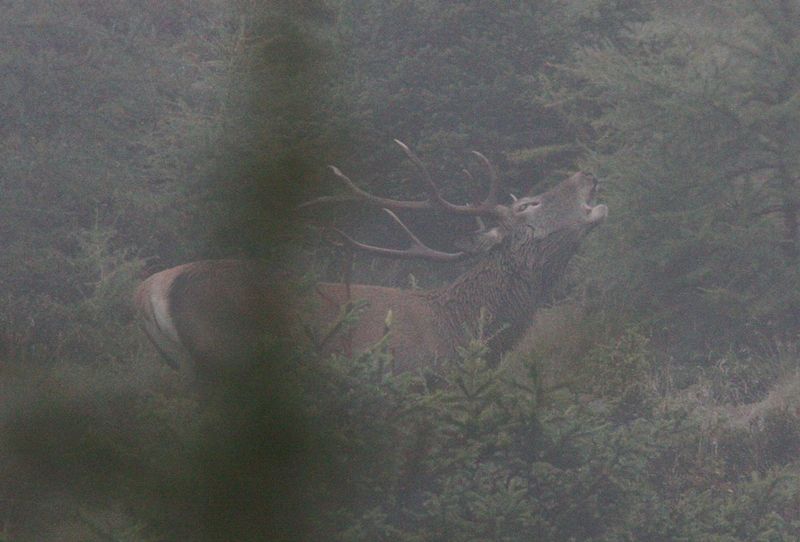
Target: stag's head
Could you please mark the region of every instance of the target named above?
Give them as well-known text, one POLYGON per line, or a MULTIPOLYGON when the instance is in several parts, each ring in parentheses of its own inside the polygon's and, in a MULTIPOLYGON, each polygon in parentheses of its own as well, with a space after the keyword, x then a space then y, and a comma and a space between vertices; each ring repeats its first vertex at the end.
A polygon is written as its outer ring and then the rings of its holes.
POLYGON ((549 190, 539 195, 523 197, 508 206, 500 222, 501 227, 509 232, 516 228, 525 227, 532 229, 535 238, 539 239, 566 228, 579 228, 587 231, 605 219, 608 213, 607 205, 595 204, 597 192, 598 180, 592 173, 578 172, 549 190))
POLYGON ((343 183, 350 193, 344 196, 325 196, 305 203, 301 207, 328 202, 354 201, 383 208, 406 233, 413 244, 407 249, 392 249, 363 244, 336 230, 346 240, 355 248, 387 256, 401 258, 420 258, 438 261, 452 261, 480 252, 485 252, 510 237, 530 240, 543 239, 556 232, 569 229, 584 233, 604 220, 609 212, 605 205, 595 203, 598 181, 592 173, 578 172, 544 193, 534 196, 526 196, 508 204, 499 204, 500 180, 490 161, 480 153, 472 151, 486 166, 491 182, 487 196, 478 204, 455 204, 445 199, 424 163, 402 142, 395 140, 407 156, 419 169, 429 192, 426 200, 410 201, 396 200, 373 195, 360 188, 337 168, 330 166, 333 172, 343 183), (461 243, 461 252, 442 252, 426 246, 400 219, 395 212, 405 210, 431 211, 475 218, 480 226, 467 242, 461 243))

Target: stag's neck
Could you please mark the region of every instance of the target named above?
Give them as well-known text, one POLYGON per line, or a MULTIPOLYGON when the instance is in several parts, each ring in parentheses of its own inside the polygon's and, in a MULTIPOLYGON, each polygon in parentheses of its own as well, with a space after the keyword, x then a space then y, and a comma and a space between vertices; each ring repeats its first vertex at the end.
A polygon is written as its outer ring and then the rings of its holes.
POLYGON ((448 285, 428 292, 431 304, 456 345, 464 342, 470 334, 474 335, 482 318, 484 322, 484 338, 489 338, 492 352, 499 353, 511 347, 530 324, 534 312, 547 300, 563 274, 568 263, 577 250, 583 232, 577 229, 557 232, 543 239, 534 239, 532 230, 527 229, 511 236, 489 256, 448 285))

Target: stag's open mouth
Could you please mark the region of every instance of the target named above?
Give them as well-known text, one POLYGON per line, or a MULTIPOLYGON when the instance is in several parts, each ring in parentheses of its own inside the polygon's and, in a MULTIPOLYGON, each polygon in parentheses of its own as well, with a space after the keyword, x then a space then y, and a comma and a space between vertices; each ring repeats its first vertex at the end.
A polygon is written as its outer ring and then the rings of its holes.
POLYGON ((604 204, 600 204, 590 208, 588 215, 588 221, 591 223, 598 223, 603 220, 608 216, 608 207, 604 204))
POLYGON ((604 204, 596 204, 598 190, 599 180, 596 176, 589 174, 592 179, 592 186, 585 202, 581 207, 587 216, 587 222, 592 223, 600 222, 608 216, 608 207, 604 204))

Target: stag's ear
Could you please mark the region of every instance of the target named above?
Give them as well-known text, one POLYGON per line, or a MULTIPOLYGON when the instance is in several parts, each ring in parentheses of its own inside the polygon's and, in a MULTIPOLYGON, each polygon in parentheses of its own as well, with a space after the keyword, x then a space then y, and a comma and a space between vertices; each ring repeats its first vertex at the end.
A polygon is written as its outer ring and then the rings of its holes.
POLYGON ((453 243, 458 250, 472 254, 477 254, 486 252, 490 250, 501 242, 505 236, 505 230, 499 226, 489 229, 476 232, 470 235, 459 238, 453 243))

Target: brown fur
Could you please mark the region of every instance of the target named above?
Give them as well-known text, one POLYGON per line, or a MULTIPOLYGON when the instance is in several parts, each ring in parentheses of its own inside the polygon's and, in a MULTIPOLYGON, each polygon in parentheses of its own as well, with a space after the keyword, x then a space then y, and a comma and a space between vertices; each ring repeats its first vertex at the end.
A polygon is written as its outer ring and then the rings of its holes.
POLYGON ((283 280, 279 281, 260 263, 243 260, 200 261, 157 273, 141 284, 135 297, 138 310, 153 341, 174 364, 184 363, 187 356, 198 364, 200 372, 213 371, 216 365, 237 363, 254 356, 266 332, 305 340, 307 333, 326 351, 358 352, 375 345, 388 333, 386 344, 400 371, 432 364, 437 360, 452 356, 456 346, 465 342, 474 331, 483 311, 490 320, 486 333, 495 336, 491 349, 498 354, 511 347, 530 322, 536 308, 543 303, 576 247, 583 232, 575 230, 555 234, 541 241, 508 239, 529 247, 527 258, 508 258, 509 251, 499 250, 449 285, 431 291, 417 291, 377 286, 319 283, 310 298, 293 300, 283 280), (167 340, 147 297, 156 284, 167 293, 178 342, 167 340), (358 322, 352 330, 334 329, 344 306, 362 300, 367 304, 358 312, 358 322), (387 328, 387 319, 391 310, 391 325, 387 328))
POLYGON ((311 315, 314 328, 327 333, 341 311, 341 306, 348 302, 356 303, 360 300, 368 302, 358 314, 358 322, 352 330, 345 329, 338 333, 331 343, 324 345, 324 351, 340 351, 355 353, 378 343, 388 332, 387 347, 392 354, 399 370, 412 369, 413 363, 428 364, 450 353, 452 348, 445 330, 439 321, 424 292, 377 286, 353 285, 349 288, 350 299, 346 298, 348 289, 344 284, 332 283, 320 283, 317 288, 316 301, 319 310, 311 315), (392 323, 387 330, 387 321, 390 311, 392 323))
POLYGON ((292 292, 285 278, 277 277, 262 264, 243 260, 199 261, 163 271, 142 282, 134 298, 147 332, 160 351, 175 364, 195 363, 195 372, 209 374, 253 359, 267 331, 277 335, 315 342, 324 352, 355 352, 371 347, 385 338, 385 346, 393 355, 397 370, 403 371, 430 365, 440 358, 448 358, 475 333, 479 319, 486 317, 484 332, 495 357, 512 346, 529 325, 536 309, 546 302, 584 235, 605 217, 606 207, 585 204, 593 196, 595 180, 579 173, 543 195, 534 206, 522 199, 508 207, 508 220, 503 237, 474 266, 452 283, 427 292, 375 286, 320 283, 309 297, 303 298, 292 292), (352 329, 337 329, 343 307, 361 300, 367 302, 352 329))

